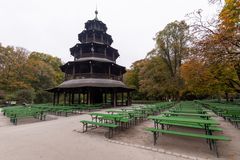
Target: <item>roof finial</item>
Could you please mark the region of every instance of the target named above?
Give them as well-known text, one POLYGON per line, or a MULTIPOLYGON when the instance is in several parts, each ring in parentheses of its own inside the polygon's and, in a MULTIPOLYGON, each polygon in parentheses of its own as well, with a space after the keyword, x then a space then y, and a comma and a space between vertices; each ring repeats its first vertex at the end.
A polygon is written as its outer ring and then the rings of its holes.
POLYGON ((95 19, 96 20, 98 20, 97 14, 98 15, 97 5, 96 4, 95 16, 96 14, 95 19))

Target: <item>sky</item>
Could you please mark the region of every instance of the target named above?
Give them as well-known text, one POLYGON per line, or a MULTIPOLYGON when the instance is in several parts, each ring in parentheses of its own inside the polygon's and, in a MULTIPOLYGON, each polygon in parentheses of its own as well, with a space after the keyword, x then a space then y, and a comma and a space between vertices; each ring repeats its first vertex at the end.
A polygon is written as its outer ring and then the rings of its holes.
POLYGON ((210 19, 216 12, 215 6, 209 4, 207 0, 0 0, 0 43, 5 46, 10 45, 18 47, 22 47, 30 51, 35 51, 47 53, 61 58, 63 62, 72 61, 74 57, 70 56, 69 48, 73 47, 78 41, 77 35, 84 29, 84 25, 87 21, 95 18, 94 12, 97 6, 99 19, 106 24, 108 28, 107 33, 112 35, 113 41, 112 47, 118 49, 120 56, 117 60, 117 63, 129 68, 133 62, 145 58, 146 54, 155 46, 154 38, 157 32, 163 29, 167 24, 176 20, 182 20, 186 19, 186 14, 202 8, 205 19, 210 19))

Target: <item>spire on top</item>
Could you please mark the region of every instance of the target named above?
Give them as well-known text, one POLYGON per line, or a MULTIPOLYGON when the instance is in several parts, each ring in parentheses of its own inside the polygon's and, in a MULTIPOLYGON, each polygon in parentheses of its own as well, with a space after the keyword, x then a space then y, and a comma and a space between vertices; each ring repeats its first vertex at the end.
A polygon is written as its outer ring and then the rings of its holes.
POLYGON ((98 11, 96 7, 95 13, 96 17, 95 15, 95 20, 98 20, 97 14, 98 16, 98 11))

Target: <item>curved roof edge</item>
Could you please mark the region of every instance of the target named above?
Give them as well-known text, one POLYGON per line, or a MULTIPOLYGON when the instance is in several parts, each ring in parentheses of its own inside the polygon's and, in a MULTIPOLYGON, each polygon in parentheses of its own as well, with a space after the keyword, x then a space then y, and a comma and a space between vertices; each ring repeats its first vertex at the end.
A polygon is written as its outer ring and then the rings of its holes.
POLYGON ((85 79, 74 79, 66 81, 65 81, 58 86, 54 88, 50 89, 47 89, 47 91, 53 91, 57 89, 65 89, 78 88, 89 87, 106 88, 120 88, 128 90, 135 90, 133 89, 128 87, 121 81, 114 80, 108 79, 99 79, 91 78, 87 78, 85 79))

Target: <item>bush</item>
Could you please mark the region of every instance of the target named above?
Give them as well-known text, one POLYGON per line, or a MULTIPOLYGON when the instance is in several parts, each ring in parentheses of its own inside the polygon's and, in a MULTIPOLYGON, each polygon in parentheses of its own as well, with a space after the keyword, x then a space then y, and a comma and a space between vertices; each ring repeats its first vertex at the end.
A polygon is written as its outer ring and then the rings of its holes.
POLYGON ((15 95, 16 97, 17 102, 21 104, 24 103, 32 103, 35 97, 35 93, 34 90, 28 89, 24 89, 16 91, 15 95))

